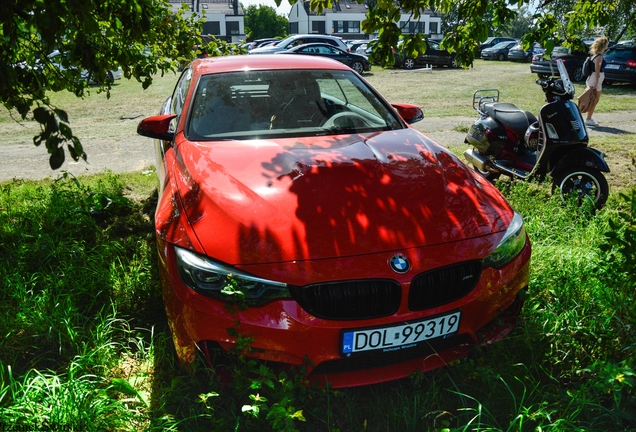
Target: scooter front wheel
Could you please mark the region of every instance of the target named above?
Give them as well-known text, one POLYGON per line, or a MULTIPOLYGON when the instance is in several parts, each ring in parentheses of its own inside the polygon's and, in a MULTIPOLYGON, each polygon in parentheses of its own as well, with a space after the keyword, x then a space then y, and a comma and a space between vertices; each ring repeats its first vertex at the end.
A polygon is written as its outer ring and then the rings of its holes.
POLYGON ((579 206, 586 200, 593 200, 595 207, 600 209, 606 203, 609 193, 609 186, 607 181, 603 174, 597 169, 585 167, 571 167, 556 175, 553 182, 553 192, 557 189, 559 189, 563 200, 576 199, 579 206))

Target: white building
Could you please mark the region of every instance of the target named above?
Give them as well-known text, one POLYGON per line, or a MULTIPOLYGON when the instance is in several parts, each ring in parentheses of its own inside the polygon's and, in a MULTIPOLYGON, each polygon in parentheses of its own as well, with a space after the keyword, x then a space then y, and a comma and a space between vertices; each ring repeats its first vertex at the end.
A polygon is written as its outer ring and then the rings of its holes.
POLYGON ((202 34, 215 36, 228 42, 238 43, 246 38, 244 26, 244 13, 239 3, 239 0, 169 0, 169 4, 174 12, 180 9, 184 3, 190 10, 183 15, 188 18, 194 13, 205 18, 202 34))
MULTIPOLYGON (((309 2, 300 0, 292 6, 288 17, 290 28, 290 34, 325 34, 337 36, 347 39, 373 39, 374 35, 368 35, 362 32, 361 26, 370 5, 367 0, 360 4, 353 0, 333 0, 333 8, 323 10, 321 16, 309 10, 309 2)), ((403 13, 399 23, 403 33, 422 33, 427 35, 431 38, 442 38, 441 29, 441 14, 426 10, 417 21, 410 21, 412 15, 403 13)))

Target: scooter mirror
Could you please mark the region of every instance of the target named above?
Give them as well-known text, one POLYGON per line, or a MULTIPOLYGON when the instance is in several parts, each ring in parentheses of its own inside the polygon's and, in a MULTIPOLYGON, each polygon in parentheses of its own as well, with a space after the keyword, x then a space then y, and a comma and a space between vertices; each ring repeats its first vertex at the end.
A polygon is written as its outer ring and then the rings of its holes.
POLYGON ((570 79, 566 68, 564 63, 562 59, 557 59, 556 62, 560 77, 562 81, 564 90, 573 97, 575 93, 575 89, 573 84, 570 79))

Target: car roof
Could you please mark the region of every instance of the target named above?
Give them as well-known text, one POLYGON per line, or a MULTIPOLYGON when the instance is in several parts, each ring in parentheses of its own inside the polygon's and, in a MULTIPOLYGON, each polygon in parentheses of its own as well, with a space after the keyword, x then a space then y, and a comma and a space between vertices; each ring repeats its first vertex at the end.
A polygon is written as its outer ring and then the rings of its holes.
POLYGON ((244 71, 249 69, 258 70, 317 69, 325 69, 351 71, 349 67, 337 61, 323 57, 300 56, 282 56, 274 54, 264 54, 260 55, 238 55, 215 57, 211 57, 195 60, 190 64, 195 75, 244 71))
POLYGON ((310 43, 302 44, 292 48, 293 49, 298 49, 302 47, 321 46, 332 48, 334 48, 340 51, 344 51, 339 47, 337 47, 328 43, 322 42, 312 42, 310 43))
POLYGON ((297 35, 292 35, 287 38, 288 39, 309 38, 314 38, 333 39, 337 39, 342 40, 342 38, 335 36, 331 35, 315 34, 295 34, 297 35))

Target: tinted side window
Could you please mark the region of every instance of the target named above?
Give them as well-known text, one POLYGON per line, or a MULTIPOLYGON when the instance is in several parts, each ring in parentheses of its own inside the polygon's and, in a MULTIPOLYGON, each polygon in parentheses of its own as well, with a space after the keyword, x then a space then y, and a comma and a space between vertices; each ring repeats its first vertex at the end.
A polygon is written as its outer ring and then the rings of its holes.
POLYGON ((631 50, 615 49, 611 49, 605 56, 606 60, 616 60, 625 61, 636 58, 636 49, 631 50))

